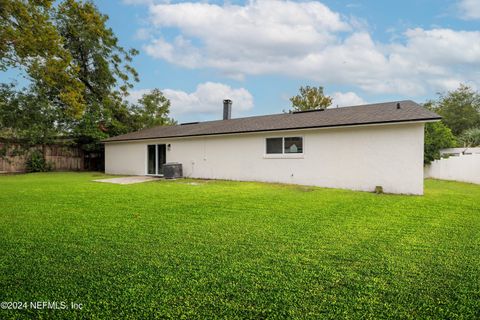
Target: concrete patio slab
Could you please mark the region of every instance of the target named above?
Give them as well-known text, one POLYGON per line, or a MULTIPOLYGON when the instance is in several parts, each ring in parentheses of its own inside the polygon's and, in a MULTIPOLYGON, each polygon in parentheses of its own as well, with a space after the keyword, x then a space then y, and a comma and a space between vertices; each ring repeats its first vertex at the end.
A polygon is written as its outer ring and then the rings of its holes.
POLYGON ((131 176, 129 177, 122 177, 116 178, 102 179, 94 180, 92 181, 99 182, 110 183, 117 184, 121 184, 123 185, 140 183, 157 180, 161 178, 156 177, 146 176, 131 176))

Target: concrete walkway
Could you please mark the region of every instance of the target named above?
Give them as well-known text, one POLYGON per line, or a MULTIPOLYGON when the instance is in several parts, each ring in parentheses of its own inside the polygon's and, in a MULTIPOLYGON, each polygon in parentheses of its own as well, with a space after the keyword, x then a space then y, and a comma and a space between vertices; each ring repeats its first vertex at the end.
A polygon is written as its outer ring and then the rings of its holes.
POLYGON ((94 180, 92 181, 98 182, 111 183, 116 184, 120 184, 124 185, 129 184, 144 183, 142 182, 153 181, 160 179, 156 177, 146 176, 131 176, 129 177, 124 177, 114 178, 104 179, 94 180))

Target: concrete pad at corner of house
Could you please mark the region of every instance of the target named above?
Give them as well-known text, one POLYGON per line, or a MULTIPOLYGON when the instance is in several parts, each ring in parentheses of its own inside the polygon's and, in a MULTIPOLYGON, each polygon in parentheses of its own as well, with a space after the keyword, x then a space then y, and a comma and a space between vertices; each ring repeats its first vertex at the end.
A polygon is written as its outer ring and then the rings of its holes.
POLYGON ((92 180, 95 182, 100 182, 118 184, 126 185, 127 184, 133 184, 146 182, 151 181, 157 180, 160 178, 148 176, 130 176, 128 177, 122 177, 105 179, 92 180))

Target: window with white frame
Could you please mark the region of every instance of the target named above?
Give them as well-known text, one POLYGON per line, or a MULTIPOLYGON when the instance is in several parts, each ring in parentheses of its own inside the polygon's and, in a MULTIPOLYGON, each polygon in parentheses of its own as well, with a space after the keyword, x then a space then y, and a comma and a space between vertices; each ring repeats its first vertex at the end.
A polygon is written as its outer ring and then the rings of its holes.
POLYGON ((273 138, 266 138, 266 154, 299 154, 303 153, 303 137, 277 137, 273 138))

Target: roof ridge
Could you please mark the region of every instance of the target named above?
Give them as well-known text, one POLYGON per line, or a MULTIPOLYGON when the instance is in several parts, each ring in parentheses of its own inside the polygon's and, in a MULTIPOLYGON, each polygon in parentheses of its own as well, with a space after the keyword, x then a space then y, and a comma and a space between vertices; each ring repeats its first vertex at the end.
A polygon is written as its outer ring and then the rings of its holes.
POLYGON ((343 126, 414 121, 435 121, 442 118, 411 100, 394 101, 345 107, 331 108, 319 112, 301 113, 285 113, 253 116, 224 120, 211 120, 188 125, 180 125, 160 126, 148 128, 103 140, 104 142, 117 141, 179 137, 253 132, 297 129, 308 128, 319 128, 343 126), (405 107, 398 108, 397 103, 405 107))
POLYGON ((259 115, 255 115, 237 118, 227 119, 226 120, 222 119, 215 120, 199 121, 195 124, 205 124, 215 122, 219 122, 239 120, 246 119, 277 116, 290 115, 300 114, 308 112, 314 112, 319 111, 326 112, 324 111, 342 110, 346 110, 352 108, 363 107, 367 107, 379 105, 389 104, 393 104, 405 102, 409 102, 417 105, 419 104, 411 100, 398 100, 394 101, 391 101, 375 103, 367 104, 355 105, 340 107, 327 107, 326 109, 310 110, 302 112, 288 112, 278 113, 259 115))

